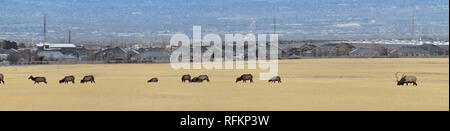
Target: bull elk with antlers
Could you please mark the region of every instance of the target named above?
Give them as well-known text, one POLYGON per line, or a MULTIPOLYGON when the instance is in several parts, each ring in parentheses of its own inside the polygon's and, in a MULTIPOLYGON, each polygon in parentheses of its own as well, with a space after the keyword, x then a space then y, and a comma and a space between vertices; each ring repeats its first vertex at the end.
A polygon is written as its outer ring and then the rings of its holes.
POLYGON ((417 77, 415 76, 405 75, 405 73, 403 73, 401 79, 399 80, 398 76, 399 72, 398 71, 395 75, 397 79, 397 85, 399 86, 403 86, 404 84, 409 85, 411 82, 414 86, 418 86, 417 81, 417 77))

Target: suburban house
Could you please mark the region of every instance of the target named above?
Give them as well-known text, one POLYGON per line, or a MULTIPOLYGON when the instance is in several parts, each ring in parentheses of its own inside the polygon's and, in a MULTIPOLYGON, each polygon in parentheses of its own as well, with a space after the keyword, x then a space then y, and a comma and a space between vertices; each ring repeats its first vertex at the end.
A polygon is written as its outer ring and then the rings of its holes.
POLYGON ((340 44, 325 44, 320 46, 316 48, 315 47, 314 53, 315 51, 315 56, 320 57, 332 57, 337 56, 337 46, 340 44))
POLYGON ((78 59, 80 61, 94 61, 95 59, 95 57, 96 53, 101 51, 101 47, 97 46, 83 46, 81 47, 77 47, 76 50, 76 55, 75 55, 78 59))
POLYGON ((167 61, 167 63, 170 59, 170 55, 168 51, 164 48, 140 48, 138 51, 140 54, 141 61, 144 62, 162 61, 167 61))
POLYGON ((9 55, 10 54, 0 54, 0 65, 9 65, 9 61, 7 59, 9 55))
POLYGON ((381 46, 383 45, 377 44, 372 44, 371 49, 372 49, 380 53, 380 56, 387 56, 389 52, 389 49, 385 47, 381 46))
POLYGON ((32 64, 36 61, 42 60, 41 59, 37 54, 37 50, 35 49, 23 48, 21 49, 10 49, 9 52, 8 58, 7 58, 11 65, 12 64, 32 64))
POLYGON ((36 43, 37 49, 37 54, 40 58, 40 61, 56 61, 61 62, 63 61, 69 63, 76 63, 77 59, 77 54, 76 50, 77 48, 74 44, 58 43, 38 43, 37 45, 36 43))
POLYGON ((61 61, 72 62, 76 62, 77 58, 71 55, 66 55, 62 53, 59 51, 48 50, 44 50, 42 51, 38 51, 37 55, 42 58, 41 61, 61 61))
POLYGON ((315 48, 317 48, 317 46, 310 44, 305 44, 300 47, 298 48, 289 48, 287 51, 287 56, 290 57, 302 57, 306 56, 309 57, 313 57, 315 54, 315 48))
POLYGON ((429 52, 431 54, 429 55, 436 56, 441 56, 445 55, 445 49, 442 48, 438 46, 431 44, 424 44, 420 47, 423 47, 421 48, 429 52))
POLYGON ((358 48, 354 50, 349 53, 349 56, 354 57, 378 57, 384 55, 382 54, 378 51, 372 48, 358 48))
POLYGON ((96 54, 96 60, 116 61, 124 61, 128 59, 128 56, 127 51, 122 48, 118 47, 114 47, 116 48, 109 48, 101 51, 97 53, 96 54))
POLYGON ((347 43, 342 43, 338 45, 337 48, 337 56, 348 56, 351 51, 356 47, 352 45, 347 43))
POLYGON ((352 50, 349 54, 349 56, 354 57, 376 57, 387 56, 388 54, 388 49, 378 44, 373 44, 370 46, 355 46, 356 49, 352 50))
POLYGON ((136 62, 140 61, 140 59, 141 57, 139 52, 133 49, 126 49, 119 47, 113 47, 115 48, 110 48, 100 51, 95 54, 95 60, 101 61, 105 61, 109 63, 125 63, 136 62))
MULTIPOLYGON (((6 40, 1 39, 0 38, 0 43, 2 43, 6 40)), ((0 44, 0 49, 3 49, 3 44, 0 44)))
POLYGON ((329 44, 325 44, 318 47, 314 49, 315 53, 315 56, 322 57, 333 57, 344 56, 348 56, 351 51, 356 47, 352 45, 347 43, 341 43, 339 44, 335 43, 331 43, 329 44))
POLYGON ((141 58, 140 52, 139 52, 135 50, 130 48, 126 48, 125 51, 127 51, 128 62, 134 62, 132 63, 137 62, 138 62, 142 59, 141 58))
POLYGON ((449 48, 447 47, 448 48, 444 48, 444 54, 445 56, 449 56, 449 48))
POLYGON ((430 56, 430 52, 426 50, 424 50, 422 46, 414 45, 408 45, 400 47, 399 48, 394 50, 389 53, 389 56, 394 57, 425 57, 430 56))
POLYGON ((10 54, 0 54, 0 62, 5 61, 6 61, 9 55, 10 54))

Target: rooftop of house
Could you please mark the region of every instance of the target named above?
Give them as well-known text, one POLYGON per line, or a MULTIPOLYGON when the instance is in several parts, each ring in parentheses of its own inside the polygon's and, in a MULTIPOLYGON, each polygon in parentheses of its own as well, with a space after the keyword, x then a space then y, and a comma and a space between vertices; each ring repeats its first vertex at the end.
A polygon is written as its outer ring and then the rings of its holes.
POLYGON ((168 52, 163 48, 141 48, 137 51, 140 52, 140 55, 146 57, 168 57, 170 56, 169 52, 168 52))
POLYGON ((143 52, 166 52, 166 49, 164 48, 141 48, 136 51, 138 51, 142 53, 143 52))
POLYGON ((350 52, 350 54, 379 54, 381 53, 377 51, 370 48, 358 48, 350 52))
POLYGON ((373 48, 373 46, 355 46, 355 48, 369 49, 373 48))
POLYGON ((403 46, 391 51, 391 53, 396 53, 400 52, 407 53, 429 53, 429 52, 423 49, 422 46, 414 45, 406 45, 408 46, 403 46))
POLYGON ((329 44, 324 44, 318 47, 321 48, 336 48, 342 45, 346 45, 350 48, 354 48, 356 47, 351 44, 347 43, 327 43, 329 44))

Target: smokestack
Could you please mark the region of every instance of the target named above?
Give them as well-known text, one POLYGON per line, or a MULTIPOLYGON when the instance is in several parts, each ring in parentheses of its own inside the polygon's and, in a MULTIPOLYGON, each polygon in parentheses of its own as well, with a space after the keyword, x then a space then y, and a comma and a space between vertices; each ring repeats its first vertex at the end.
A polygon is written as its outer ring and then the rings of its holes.
POLYGON ((412 18, 412 38, 414 41, 415 37, 415 15, 413 15, 412 18))
POLYGON ((68 38, 68 42, 70 45, 71 41, 71 30, 69 30, 68 38))
POLYGON ((44 27, 43 34, 43 42, 46 43, 47 41, 46 35, 47 33, 47 29, 46 25, 47 27, 46 18, 46 14, 44 14, 43 23, 44 27))

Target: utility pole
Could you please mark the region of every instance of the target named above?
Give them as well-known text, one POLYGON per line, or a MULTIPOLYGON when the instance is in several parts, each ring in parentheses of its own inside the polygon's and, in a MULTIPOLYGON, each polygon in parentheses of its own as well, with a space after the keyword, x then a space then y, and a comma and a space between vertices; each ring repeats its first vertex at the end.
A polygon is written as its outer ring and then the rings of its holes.
POLYGON ((46 14, 44 14, 43 23, 44 27, 43 34, 43 42, 46 43, 47 41, 46 35, 47 31, 47 27, 45 26, 47 26, 46 19, 46 14))
POLYGON ((413 15, 412 18, 412 38, 414 41, 415 37, 415 15, 413 15))

